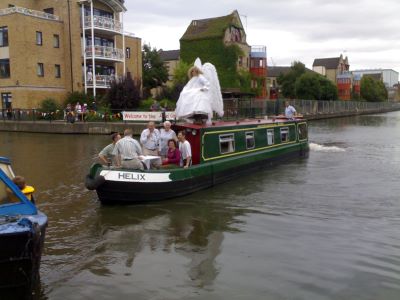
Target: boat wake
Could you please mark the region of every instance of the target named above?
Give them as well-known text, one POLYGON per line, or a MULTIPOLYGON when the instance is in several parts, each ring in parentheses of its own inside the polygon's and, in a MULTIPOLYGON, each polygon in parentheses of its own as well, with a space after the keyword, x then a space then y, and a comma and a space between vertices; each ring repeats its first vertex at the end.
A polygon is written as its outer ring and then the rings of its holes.
POLYGON ((345 150, 346 149, 335 146, 320 145, 315 143, 310 143, 309 146, 311 151, 320 152, 345 152, 345 150))

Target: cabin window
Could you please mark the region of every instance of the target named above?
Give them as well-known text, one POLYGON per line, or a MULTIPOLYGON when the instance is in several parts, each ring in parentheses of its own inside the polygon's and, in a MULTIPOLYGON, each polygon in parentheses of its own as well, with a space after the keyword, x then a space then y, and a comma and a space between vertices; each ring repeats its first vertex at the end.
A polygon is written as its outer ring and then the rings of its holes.
POLYGON ((268 145, 273 145, 274 143, 274 129, 267 129, 267 141, 268 145))
POLYGON ((280 129, 281 140, 282 144, 284 142, 288 142, 289 140, 289 128, 287 127, 285 127, 280 129))
POLYGON ((307 124, 303 123, 304 124, 299 124, 298 127, 298 132, 299 140, 303 140, 307 139, 308 135, 307 124))
POLYGON ((231 153, 235 151, 235 145, 234 134, 224 134, 219 136, 220 146, 220 153, 223 154, 227 153, 231 153))
POLYGON ((246 141, 246 149, 251 149, 255 148, 255 145, 254 132, 247 132, 245 133, 246 141))

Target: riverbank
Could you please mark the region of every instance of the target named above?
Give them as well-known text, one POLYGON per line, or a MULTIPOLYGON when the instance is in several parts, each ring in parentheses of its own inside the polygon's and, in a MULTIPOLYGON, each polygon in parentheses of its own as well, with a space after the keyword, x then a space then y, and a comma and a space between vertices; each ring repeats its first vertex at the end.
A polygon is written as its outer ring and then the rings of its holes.
MULTIPOLYGON (((60 134, 109 134, 112 132, 122 132, 127 127, 132 128, 134 134, 139 135, 146 126, 146 123, 120 122, 82 122, 68 123, 62 120, 51 121, 28 121, 8 120, 0 121, 0 131, 13 132, 47 133, 60 134)), ((304 113, 304 117, 309 120, 314 120, 352 116, 368 114, 384 113, 392 111, 400 110, 400 106, 398 107, 375 108, 369 109, 359 109, 343 112, 337 112, 333 111, 312 113, 304 113)))

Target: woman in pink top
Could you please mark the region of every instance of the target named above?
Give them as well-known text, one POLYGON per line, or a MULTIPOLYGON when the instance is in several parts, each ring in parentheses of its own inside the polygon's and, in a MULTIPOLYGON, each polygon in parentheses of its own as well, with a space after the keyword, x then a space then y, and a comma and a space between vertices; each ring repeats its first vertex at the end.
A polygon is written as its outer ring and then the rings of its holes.
POLYGON ((162 164, 165 165, 174 165, 179 166, 180 162, 180 153, 179 149, 177 149, 175 140, 174 139, 170 139, 169 141, 168 139, 168 146, 167 157, 164 159, 162 164))

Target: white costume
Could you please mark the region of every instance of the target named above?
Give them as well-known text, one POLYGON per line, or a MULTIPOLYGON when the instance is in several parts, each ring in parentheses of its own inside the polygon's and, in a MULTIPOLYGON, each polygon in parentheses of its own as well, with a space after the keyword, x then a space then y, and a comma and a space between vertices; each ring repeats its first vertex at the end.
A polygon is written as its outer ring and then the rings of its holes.
POLYGON ((192 77, 183 89, 177 102, 175 113, 177 118, 189 118, 195 115, 207 115, 208 119, 207 123, 211 123, 212 114, 214 110, 221 118, 224 113, 222 96, 219 81, 215 67, 210 63, 206 63, 202 66, 200 59, 197 58, 194 65, 203 73, 192 77))

